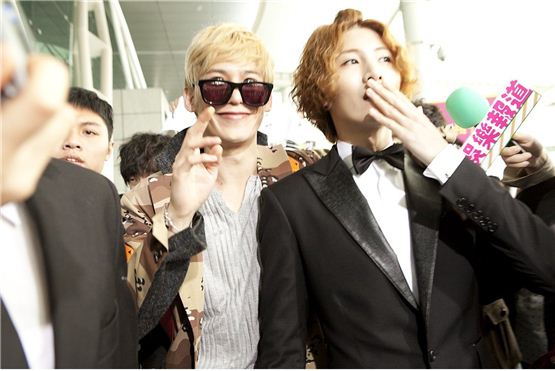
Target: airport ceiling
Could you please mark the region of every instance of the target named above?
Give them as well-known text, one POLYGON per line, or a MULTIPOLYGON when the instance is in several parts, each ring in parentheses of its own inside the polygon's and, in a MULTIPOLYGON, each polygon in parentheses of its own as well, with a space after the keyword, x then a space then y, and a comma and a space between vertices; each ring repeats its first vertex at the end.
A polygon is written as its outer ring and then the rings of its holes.
MULTIPOLYGON (((232 22, 241 24, 257 33, 265 42, 274 58, 276 67, 276 90, 288 88, 290 73, 294 70, 305 42, 316 27, 331 22, 338 10, 349 7, 361 10, 366 17, 374 18, 389 24, 394 35, 401 42, 405 41, 403 18, 398 10, 401 0, 217 0, 131 1, 119 0, 127 22, 148 87, 158 87, 163 89, 169 101, 181 95, 183 80, 183 62, 186 48, 197 31, 206 26, 222 22, 232 22)), ((447 56, 446 61, 428 60, 429 80, 441 89, 432 98, 447 96, 446 92, 462 84, 472 86, 486 95, 495 95, 499 87, 504 85, 508 79, 521 78, 542 90, 555 88, 555 50, 549 42, 555 33, 555 21, 550 0, 505 1, 499 0, 411 0, 430 7, 418 19, 418 30, 424 42, 432 48, 442 47, 447 56)), ((34 1, 24 0, 19 2, 41 47, 71 63, 69 49, 74 1, 34 1)), ((114 88, 125 88, 125 82, 117 50, 114 46, 114 88)), ((91 32, 95 32, 92 11, 89 15, 91 32)), ((99 69, 99 60, 93 60, 93 68, 99 69)), ((113 46, 115 39, 110 26, 113 46)))
MULTIPOLYGON (((347 7, 368 8, 368 4, 372 4, 373 17, 386 20, 395 12, 399 4, 399 0, 383 0, 333 1, 329 0, 313 1, 279 0, 219 0, 189 1, 185 0, 163 1, 119 1, 128 25, 148 87, 159 87, 163 89, 168 99, 172 100, 181 94, 183 83, 183 64, 186 48, 197 31, 208 25, 224 22, 229 22, 241 24, 259 34, 267 44, 276 61, 277 77, 277 87, 288 85, 290 73, 297 62, 299 53, 305 41, 314 28, 323 23, 330 23, 338 10, 347 7), (297 53, 290 58, 290 51, 297 53)), ((74 3, 70 1, 34 1, 24 0, 19 2, 25 14, 30 21, 31 28, 41 48, 64 59, 70 63, 69 46, 74 3)), ((114 88, 125 88, 125 82, 117 49, 114 47, 113 59, 114 65, 114 88)), ((90 30, 94 33, 94 15, 91 11, 89 15, 90 30)), ((93 69, 99 70, 99 61, 93 60, 93 69)), ((113 31, 110 24, 112 44, 115 45, 113 31)), ((95 74, 95 86, 98 86, 98 74, 95 74)), ((107 11, 107 16, 110 22, 110 12, 107 11)))

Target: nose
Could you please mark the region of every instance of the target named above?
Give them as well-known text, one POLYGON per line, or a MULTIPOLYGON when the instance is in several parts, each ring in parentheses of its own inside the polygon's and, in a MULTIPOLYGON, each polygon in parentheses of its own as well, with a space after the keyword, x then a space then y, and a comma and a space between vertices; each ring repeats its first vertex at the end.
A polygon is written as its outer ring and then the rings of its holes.
POLYGON ((62 146, 63 150, 77 149, 81 149, 81 145, 79 141, 74 133, 70 133, 64 142, 62 146))
POLYGON ((237 87, 233 89, 232 94, 228 102, 230 104, 241 104, 242 102, 242 97, 240 91, 238 87, 237 87))
POLYGON ((382 76, 379 72, 375 71, 374 71, 366 73, 364 78, 364 82, 366 82, 372 79, 376 81, 381 82, 382 78, 382 76))
POLYGON ((65 141, 63 145, 63 149, 80 149, 81 147, 80 145, 74 142, 70 141, 65 141))
POLYGON ((373 80, 380 82, 382 81, 382 68, 383 68, 380 64, 380 63, 370 60, 364 65, 366 70, 364 76, 364 83, 372 79, 373 80))

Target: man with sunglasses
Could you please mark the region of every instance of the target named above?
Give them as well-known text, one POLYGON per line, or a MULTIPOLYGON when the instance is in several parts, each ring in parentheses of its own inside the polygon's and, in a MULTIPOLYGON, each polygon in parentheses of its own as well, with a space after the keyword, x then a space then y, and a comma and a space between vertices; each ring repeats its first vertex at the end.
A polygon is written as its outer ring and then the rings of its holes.
POLYGON ((186 108, 197 115, 198 120, 192 127, 177 134, 158 158, 161 171, 145 179, 133 190, 121 197, 129 259, 128 280, 134 290, 139 311, 140 361, 143 367, 216 368, 252 368, 257 357, 258 331, 258 288, 260 272, 255 231, 258 218, 258 199, 261 189, 291 172, 293 167, 303 166, 314 158, 290 159, 282 146, 268 147, 263 142, 264 136, 257 132, 265 112, 270 111, 273 74, 273 64, 266 49, 254 34, 234 25, 225 24, 206 28, 196 35, 186 54, 184 98, 186 108))

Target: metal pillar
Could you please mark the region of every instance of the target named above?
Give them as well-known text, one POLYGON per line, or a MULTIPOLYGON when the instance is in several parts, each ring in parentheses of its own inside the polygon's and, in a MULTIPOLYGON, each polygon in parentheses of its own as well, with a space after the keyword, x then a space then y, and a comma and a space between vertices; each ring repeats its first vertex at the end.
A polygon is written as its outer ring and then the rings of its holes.
POLYGON ((111 41, 105 11, 104 5, 102 0, 88 1, 75 0, 74 5, 74 43, 73 47, 76 73, 77 84, 87 89, 95 90, 93 81, 92 58, 100 57, 100 89, 95 89, 103 94, 110 103, 112 102, 113 90, 113 66, 111 41), (99 35, 93 35, 89 30, 89 12, 94 11, 96 27, 99 35))
POLYGON ((410 55, 414 63, 416 72, 417 83, 413 99, 426 98, 429 94, 430 87, 428 85, 429 77, 430 45, 425 41, 429 39, 428 34, 428 29, 425 21, 429 4, 429 0, 400 0, 400 10, 403 16, 404 28, 407 47, 410 55))

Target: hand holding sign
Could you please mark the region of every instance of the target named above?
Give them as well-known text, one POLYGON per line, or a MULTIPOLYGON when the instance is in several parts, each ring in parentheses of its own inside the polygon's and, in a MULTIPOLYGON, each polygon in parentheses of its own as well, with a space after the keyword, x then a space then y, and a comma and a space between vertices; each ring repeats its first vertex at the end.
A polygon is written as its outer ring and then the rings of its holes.
POLYGON ((452 117, 459 126, 468 127, 477 126, 464 143, 461 148, 465 155, 486 170, 491 166, 496 158, 533 109, 541 97, 538 93, 531 89, 527 88, 517 80, 512 80, 501 95, 496 98, 487 110, 483 98, 466 88, 455 91, 447 100, 446 107, 452 117))

